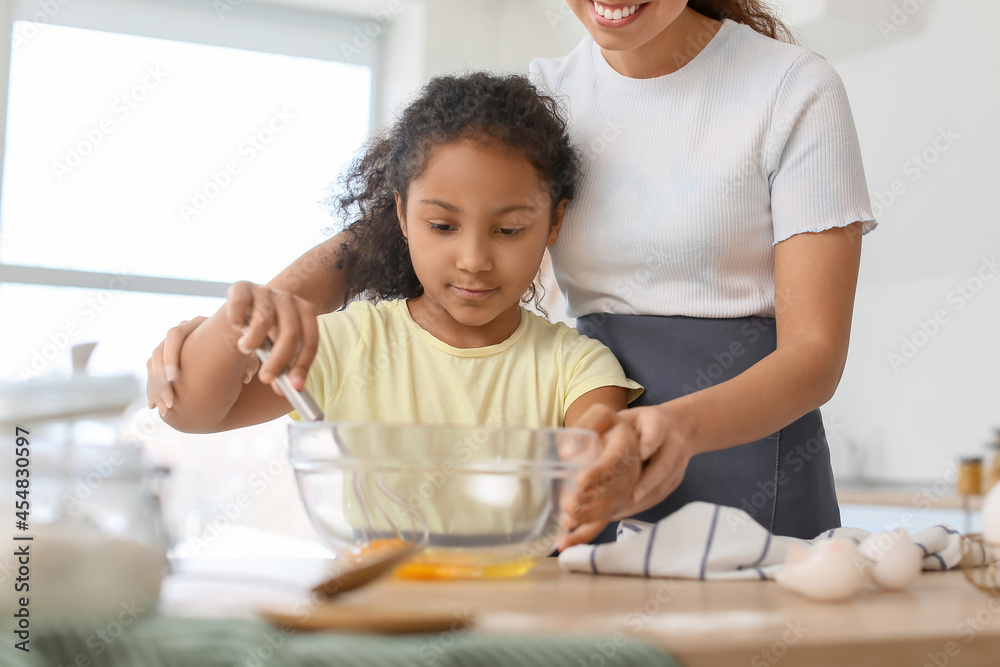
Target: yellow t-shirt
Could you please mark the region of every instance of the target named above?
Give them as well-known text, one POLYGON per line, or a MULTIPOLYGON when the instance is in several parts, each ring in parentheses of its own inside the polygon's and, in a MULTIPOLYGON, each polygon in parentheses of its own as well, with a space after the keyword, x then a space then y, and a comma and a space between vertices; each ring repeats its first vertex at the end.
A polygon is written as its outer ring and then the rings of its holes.
POLYGON ((643 392, 641 385, 626 378, 620 364, 607 347, 561 323, 552 323, 522 307, 519 327, 502 343, 480 348, 463 349, 447 345, 419 326, 412 318, 404 300, 378 302, 356 301, 343 310, 319 317, 320 345, 305 386, 323 409, 325 420, 348 420, 462 424, 499 424, 523 426, 563 426, 566 412, 573 402, 588 391, 605 386, 627 387, 629 403, 643 392))
MULTIPOLYGON (((584 393, 605 386, 625 386, 630 402, 643 392, 642 386, 626 378, 619 362, 606 346, 561 323, 554 324, 522 307, 519 328, 502 344, 462 350, 439 340, 414 322, 404 300, 378 302, 356 301, 343 310, 319 317, 320 345, 305 385, 330 421, 372 421, 435 424, 548 427, 563 426, 567 409, 584 393)), ((528 477, 456 473, 449 469, 361 472, 345 471, 342 485, 329 491, 343 503, 345 528, 368 540, 394 535, 388 516, 402 529, 409 525, 404 505, 420 511, 436 541, 456 546, 503 544, 537 529, 538 518, 549 511, 550 481, 528 477), (503 506, 492 511, 486 495, 503 506)), ((417 449, 432 459, 462 461, 461 453, 431 432, 416 430, 396 434, 397 439, 364 430, 352 433, 351 449, 357 454, 386 462, 417 449)), ((504 439, 506 457, 530 459, 537 455, 527 434, 504 439)))

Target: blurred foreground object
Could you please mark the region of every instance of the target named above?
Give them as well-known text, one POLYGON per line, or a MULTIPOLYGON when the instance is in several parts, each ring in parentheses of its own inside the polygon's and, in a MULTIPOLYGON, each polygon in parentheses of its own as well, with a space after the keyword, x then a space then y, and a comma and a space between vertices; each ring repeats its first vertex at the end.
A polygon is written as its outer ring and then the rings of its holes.
MULTIPOLYGON (((28 562, 30 577, 24 596, 29 600, 32 619, 46 619, 82 614, 106 618, 139 609, 154 610, 167 561, 155 493, 165 471, 143 466, 141 442, 122 439, 119 429, 123 412, 140 394, 140 384, 133 375, 90 377, 85 368, 94 344, 73 347, 74 374, 0 383, 0 426, 16 444, 16 458, 2 466, 4 488, 16 488, 18 515, 14 527, 16 544, 28 562)), ((3 606, 20 603, 5 596, 3 606)))

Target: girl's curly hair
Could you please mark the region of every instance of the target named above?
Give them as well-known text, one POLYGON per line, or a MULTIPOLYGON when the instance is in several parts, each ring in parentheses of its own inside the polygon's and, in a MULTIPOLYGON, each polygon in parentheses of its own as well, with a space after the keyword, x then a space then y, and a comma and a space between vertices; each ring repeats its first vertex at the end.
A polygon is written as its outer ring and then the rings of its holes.
MULTIPOLYGON (((347 300, 360 297, 372 300, 418 297, 424 291, 413 268, 397 216, 395 195, 398 191, 405 211, 408 185, 424 171, 432 147, 464 140, 494 144, 524 154, 548 188, 553 213, 561 200, 574 198, 579 174, 579 161, 568 136, 566 123, 553 99, 540 94, 526 77, 515 75, 496 75, 480 72, 459 76, 443 76, 432 79, 392 126, 371 137, 341 180, 342 192, 328 200, 348 224, 349 237, 337 253, 337 268, 350 267, 347 300)), ((542 296, 533 284, 522 300, 538 304, 542 296)))

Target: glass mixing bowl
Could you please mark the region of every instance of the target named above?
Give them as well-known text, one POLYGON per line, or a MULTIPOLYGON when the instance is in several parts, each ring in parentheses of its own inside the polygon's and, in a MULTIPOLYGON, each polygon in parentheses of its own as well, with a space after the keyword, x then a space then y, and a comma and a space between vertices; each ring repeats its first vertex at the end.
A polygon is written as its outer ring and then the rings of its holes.
POLYGON ((515 577, 527 572, 539 559, 551 553, 559 531, 560 498, 574 487, 576 475, 596 460, 602 443, 595 432, 581 429, 438 425, 364 422, 302 422, 289 426, 289 456, 305 508, 320 535, 335 554, 349 562, 382 549, 413 542, 423 547, 419 554, 395 570, 398 577, 430 579, 515 577))

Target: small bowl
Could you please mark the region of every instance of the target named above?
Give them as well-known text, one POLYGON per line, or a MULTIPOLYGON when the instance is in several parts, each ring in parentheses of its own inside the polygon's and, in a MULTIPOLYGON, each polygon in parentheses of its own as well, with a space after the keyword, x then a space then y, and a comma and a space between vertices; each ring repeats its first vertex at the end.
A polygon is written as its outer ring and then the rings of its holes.
POLYGON ((289 426, 289 455, 303 503, 316 530, 338 557, 351 561, 378 550, 412 542, 423 548, 419 554, 396 569, 397 577, 431 579, 516 577, 526 573, 539 559, 551 553, 559 532, 560 498, 575 486, 575 476, 596 460, 602 444, 596 432, 580 429, 439 425, 369 422, 302 422, 289 426))

